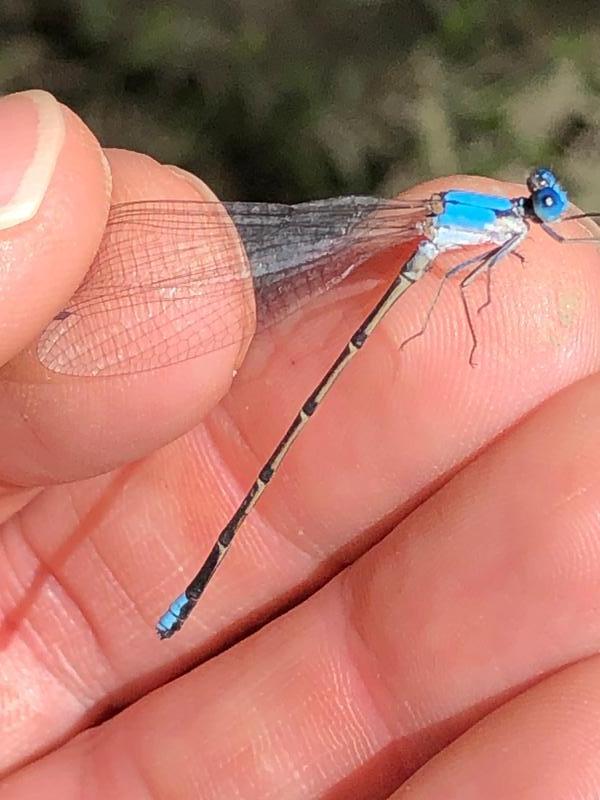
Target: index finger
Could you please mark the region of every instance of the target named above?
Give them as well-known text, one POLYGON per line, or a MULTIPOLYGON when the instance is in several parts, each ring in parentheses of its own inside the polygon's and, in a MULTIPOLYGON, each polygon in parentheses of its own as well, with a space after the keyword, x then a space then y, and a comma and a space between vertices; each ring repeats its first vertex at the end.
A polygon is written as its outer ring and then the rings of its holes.
MULTIPOLYGON (((206 355, 143 373, 90 377, 46 371, 36 357, 36 341, 0 372, 0 430, 7 447, 0 454, 0 475, 6 482, 25 486, 42 485, 92 476, 147 454, 186 431, 222 397, 233 377, 236 363, 248 340, 252 320, 251 291, 229 297, 225 291, 204 300, 201 290, 194 294, 190 293, 180 315, 169 315, 154 297, 137 306, 133 299, 118 324, 101 311, 88 317, 80 341, 65 348, 61 357, 82 359, 141 349, 147 341, 159 348, 177 348, 194 337, 200 340, 210 314, 222 325, 237 324, 243 333, 232 345, 206 355)), ((107 268, 142 272, 150 258, 157 272, 164 254, 166 277, 170 271, 210 270, 210 233, 175 251, 167 228, 148 243, 126 230, 120 248, 108 249, 104 271, 94 262, 98 282, 105 285, 107 309, 112 295, 118 299, 124 290, 117 274, 111 274, 107 268)), ((145 156, 124 151, 107 151, 113 178, 112 200, 115 205, 129 200, 164 199, 168 201, 216 199, 209 190, 145 156)), ((231 271, 243 268, 243 257, 233 245, 225 253, 231 271)), ((165 297, 176 284, 175 279, 157 284, 165 297)), ((58 299, 54 312, 65 307, 72 291, 58 299)), ((32 268, 43 271, 43 257, 32 258, 32 268)), ((62 224, 59 209, 54 212, 62 224)), ((236 240, 233 226, 230 239, 236 240)), ((166 301, 167 308, 178 304, 166 301)), ((134 283, 135 274, 126 277, 134 283)))

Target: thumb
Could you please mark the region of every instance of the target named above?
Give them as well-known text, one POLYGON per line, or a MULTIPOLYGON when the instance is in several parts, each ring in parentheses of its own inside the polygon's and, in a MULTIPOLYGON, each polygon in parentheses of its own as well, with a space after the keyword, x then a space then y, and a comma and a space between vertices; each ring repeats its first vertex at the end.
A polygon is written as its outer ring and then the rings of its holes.
POLYGON ((108 210, 110 191, 110 172, 99 145, 91 133, 76 116, 44 91, 32 90, 0 98, 0 365, 20 351, 38 332, 80 282, 98 245, 108 210))

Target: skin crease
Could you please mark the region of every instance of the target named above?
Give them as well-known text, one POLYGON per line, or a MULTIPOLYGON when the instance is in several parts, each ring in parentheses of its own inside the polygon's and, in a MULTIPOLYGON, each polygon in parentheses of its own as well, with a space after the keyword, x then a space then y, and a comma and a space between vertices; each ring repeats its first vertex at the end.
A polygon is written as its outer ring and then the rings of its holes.
MULTIPOLYGON (((138 381, 38 380, 23 353, 32 336, 20 335, 18 321, 35 313, 39 331, 67 300, 98 247, 108 208, 108 183, 95 137, 66 109, 67 138, 38 219, 1 233, 1 253, 28 276, 28 291, 0 270, 5 369, 0 375, 0 519, 0 685, 2 800, 47 796, 70 798, 387 798, 596 798, 600 793, 598 643, 600 639, 600 406, 598 312, 600 254, 594 246, 561 246, 536 229, 515 257, 501 264, 492 276, 492 305, 474 316, 478 332, 477 368, 468 366, 470 343, 456 286, 445 288, 425 334, 402 350, 400 344, 420 327, 441 273, 462 258, 448 253, 434 271, 400 301, 336 386, 297 443, 183 632, 165 644, 156 640, 152 624, 195 569, 301 402, 388 277, 408 254, 400 251, 382 256, 358 276, 262 336, 243 359, 246 342, 163 375, 151 372, 138 381)), ((211 196, 199 182, 139 154, 109 150, 113 199, 211 196)), ((516 196, 524 187, 455 175, 409 191, 419 197, 453 186, 516 196)), ((468 292, 475 309, 486 297, 481 282, 468 292)), ((563 231, 577 236, 581 223, 570 222, 563 231)))

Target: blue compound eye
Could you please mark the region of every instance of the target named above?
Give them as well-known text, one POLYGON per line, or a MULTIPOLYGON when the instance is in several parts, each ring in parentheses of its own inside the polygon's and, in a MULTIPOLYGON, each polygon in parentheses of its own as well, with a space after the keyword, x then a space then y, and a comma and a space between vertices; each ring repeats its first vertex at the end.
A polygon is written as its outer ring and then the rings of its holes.
POLYGON ((541 222, 549 222, 556 221, 563 214, 567 207, 568 203, 566 193, 559 188, 557 189, 546 187, 533 192, 532 197, 533 208, 536 215, 541 222))
POLYGON ((550 168, 540 167, 531 172, 527 181, 527 185, 530 191, 531 192, 548 187, 553 187, 559 182, 556 176, 550 168))

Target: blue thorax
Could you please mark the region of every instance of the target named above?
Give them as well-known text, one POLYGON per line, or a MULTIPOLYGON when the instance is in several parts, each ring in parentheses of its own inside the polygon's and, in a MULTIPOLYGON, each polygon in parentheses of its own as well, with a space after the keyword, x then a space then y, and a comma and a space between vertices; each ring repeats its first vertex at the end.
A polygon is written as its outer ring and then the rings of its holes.
POLYGON ((562 216, 569 204, 567 194, 552 171, 546 168, 538 168, 530 174, 527 184, 531 194, 527 197, 510 199, 505 197, 460 190, 451 190, 441 194, 443 209, 436 219, 436 227, 459 228, 463 230, 482 231, 493 229, 499 218, 509 216, 526 218, 534 222, 545 223, 556 221, 562 216))

